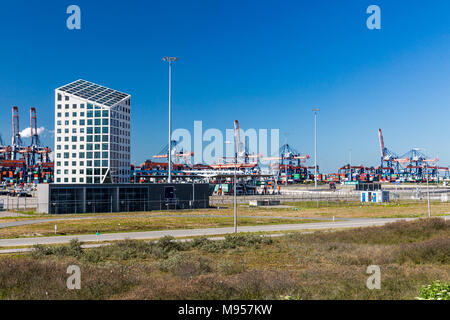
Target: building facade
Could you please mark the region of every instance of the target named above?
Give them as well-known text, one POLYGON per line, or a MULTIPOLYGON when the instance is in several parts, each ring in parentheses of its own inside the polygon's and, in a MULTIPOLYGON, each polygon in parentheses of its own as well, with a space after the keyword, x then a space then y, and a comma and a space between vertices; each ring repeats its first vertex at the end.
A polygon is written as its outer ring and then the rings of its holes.
POLYGON ((128 183, 130 179, 130 140, 131 96, 84 80, 79 80, 55 89, 55 132, 54 167, 55 183, 63 184, 88 183, 128 183))

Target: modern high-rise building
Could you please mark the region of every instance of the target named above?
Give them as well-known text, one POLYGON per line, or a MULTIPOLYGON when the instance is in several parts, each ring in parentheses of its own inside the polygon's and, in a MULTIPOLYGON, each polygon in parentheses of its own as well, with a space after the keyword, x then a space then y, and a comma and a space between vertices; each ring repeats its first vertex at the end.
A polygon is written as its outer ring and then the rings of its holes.
POLYGON ((55 147, 54 151, 55 175, 54 183, 128 183, 130 179, 130 134, 131 96, 84 80, 78 80, 59 88, 55 89, 55 147))

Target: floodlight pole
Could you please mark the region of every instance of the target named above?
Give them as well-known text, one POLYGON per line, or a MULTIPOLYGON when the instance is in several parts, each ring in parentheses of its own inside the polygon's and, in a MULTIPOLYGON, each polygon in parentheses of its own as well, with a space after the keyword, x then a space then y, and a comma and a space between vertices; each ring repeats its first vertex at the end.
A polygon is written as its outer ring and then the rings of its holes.
POLYGON ((312 109, 312 110, 314 113, 314 158, 315 164, 314 168, 315 172, 314 175, 315 189, 317 189, 317 183, 318 185, 317 178, 317 116, 320 109, 316 108, 312 109))
POLYGON ((168 155, 168 183, 172 183, 172 162, 171 153, 172 149, 171 126, 171 82, 172 66, 172 62, 177 61, 177 57, 164 57, 163 60, 164 61, 168 62, 169 68, 169 121, 168 128, 169 132, 168 155))
POLYGON ((431 211, 430 200, 429 185, 429 181, 428 166, 425 166, 426 170, 427 184, 427 194, 428 210, 428 217, 431 218, 431 211))

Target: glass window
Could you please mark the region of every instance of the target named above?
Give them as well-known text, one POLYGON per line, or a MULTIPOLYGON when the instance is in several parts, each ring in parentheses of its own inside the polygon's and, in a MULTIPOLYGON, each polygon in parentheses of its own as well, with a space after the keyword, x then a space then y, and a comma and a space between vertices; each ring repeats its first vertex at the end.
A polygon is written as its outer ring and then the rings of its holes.
POLYGON ((88 119, 87 121, 87 125, 93 125, 93 123, 92 119, 88 119))
POLYGON ((65 117, 69 117, 69 112, 66 112, 65 115, 65 117))
POLYGON ((84 182, 84 178, 82 177, 79 178, 80 183, 83 183, 84 182))
POLYGON ((79 158, 82 159, 84 159, 85 153, 84 152, 80 152, 79 154, 79 158))
POLYGON ((77 136, 72 136, 72 142, 77 142, 77 136))
POLYGON ((57 123, 57 125, 61 125, 61 120, 58 120, 57 123))
POLYGON ((108 133, 108 127, 102 127, 102 133, 108 133))
POLYGON ((96 167, 100 167, 100 160, 94 160, 94 166, 96 167))
POLYGON ((80 145, 79 147, 82 151, 84 149, 84 145, 80 145))
POLYGON ((57 109, 62 109, 62 105, 60 104, 58 104, 57 107, 57 109))
POLYGON ((59 111, 57 114, 57 117, 61 117, 61 113, 59 111))
POLYGON ((108 150, 108 144, 104 143, 102 145, 102 150, 108 150))
POLYGON ((93 132, 93 128, 91 127, 87 127, 87 132, 88 134, 92 134, 93 132))
POLYGON ((77 117, 77 112, 73 112, 72 115, 73 117, 77 117))
MULTIPOLYGON (((73 120, 72 123, 72 125, 77 125, 77 121, 75 120, 73 120)), ((74 129, 75 131, 77 130, 75 129, 74 129)))
POLYGON ((95 142, 100 142, 100 140, 101 136, 99 135, 95 135, 95 140, 94 138, 95 142))
POLYGON ((87 104, 87 109, 93 109, 93 105, 91 104, 87 104))
POLYGON ((61 129, 57 129, 57 133, 61 133, 61 129))
POLYGON ((67 119, 65 122, 65 125, 69 125, 69 121, 67 119))
POLYGON ((100 168, 94 168, 94 175, 100 175, 100 168))
POLYGON ((61 150, 61 145, 57 145, 57 150, 61 150))
POLYGON ((87 111, 87 116, 88 118, 92 118, 93 116, 93 111, 87 111))
POLYGON ((109 112, 107 111, 109 110, 103 110, 102 113, 103 117, 108 117, 109 112))
POLYGON ((76 183, 76 178, 72 178, 72 182, 75 183, 76 183))
POLYGON ((84 106, 84 104, 80 104, 80 109, 84 109, 85 104, 84 106))
POLYGON ((88 159, 92 159, 92 152, 86 152, 86 158, 88 159))
POLYGON ((86 182, 89 183, 87 184, 92 183, 92 177, 87 177, 86 180, 86 182))
POLYGON ((81 119, 83 120, 79 120, 79 125, 85 125, 85 120, 81 119))
POLYGON ((92 175, 93 173, 93 169, 91 168, 87 168, 86 171, 87 176, 88 175, 92 175))
POLYGON ((65 100, 68 101, 69 101, 69 96, 65 96, 65 100))
POLYGON ((57 137, 57 142, 61 142, 61 137, 57 137))
POLYGON ((95 119, 95 125, 98 126, 101 124, 101 119, 95 119))
POLYGON ((108 119, 102 119, 102 124, 104 125, 108 125, 108 119))
POLYGON ((67 152, 64 153, 64 158, 69 158, 69 153, 67 152))
POLYGON ((86 150, 93 150, 93 147, 92 143, 87 143, 86 146, 86 150))
POLYGON ((100 150, 100 144, 95 144, 95 150, 100 150))
POLYGON ((73 109, 76 109, 77 108, 77 104, 73 104, 73 109))
POLYGON ((87 161, 87 166, 92 166, 92 161, 90 160, 87 161))
POLYGON ((93 140, 93 136, 92 135, 88 135, 87 138, 87 142, 92 142, 93 140))
MULTIPOLYGON (((80 142, 84 141, 84 136, 81 136, 80 138, 80 142)), ((82 127, 80 130, 80 133, 84 133, 84 129, 82 127)))
POLYGON ((60 101, 62 100, 62 95, 60 94, 57 95, 57 100, 60 101))
POLYGON ((108 135, 103 135, 102 138, 103 143, 104 142, 108 142, 108 135))
POLYGON ((101 117, 101 111, 95 111, 95 117, 101 117))
POLYGON ((100 152, 94 152, 94 158, 96 159, 100 159, 100 152))
POLYGON ((100 183, 100 177, 94 177, 94 183, 100 183))
POLYGON ((99 127, 94 127, 94 132, 96 133, 100 133, 100 129, 102 128, 99 127))
POLYGON ((108 152, 102 152, 102 158, 107 159, 108 157, 108 152))

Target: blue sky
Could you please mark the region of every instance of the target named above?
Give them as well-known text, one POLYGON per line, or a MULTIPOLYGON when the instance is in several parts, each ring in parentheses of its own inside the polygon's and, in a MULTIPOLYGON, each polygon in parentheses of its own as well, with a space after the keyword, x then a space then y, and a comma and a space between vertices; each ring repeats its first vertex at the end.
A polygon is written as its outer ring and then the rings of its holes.
POLYGON ((239 119, 242 128, 280 128, 281 144, 287 131, 288 143, 303 153, 313 154, 313 107, 319 107, 319 163, 323 171, 334 172, 348 161, 350 148, 354 164, 376 165, 380 162, 377 129, 382 127, 387 147, 401 155, 413 147, 423 147, 429 155, 439 157, 442 165, 450 165, 450 18, 450 4, 449 0, 417 1, 390 0, 306 1, 216 1, 212 0, 156 1, 42 1, 32 0, 27 2, 3 1, 0 5, 0 134, 8 143, 11 138, 11 106, 19 105, 22 129, 29 126, 29 106, 35 106, 38 111, 38 125, 48 129, 41 139, 48 145, 52 145, 54 89, 80 78, 132 94, 132 162, 140 163, 158 152, 167 142, 167 65, 160 60, 163 56, 172 55, 180 58, 174 67, 173 86, 173 127, 193 130, 193 120, 202 120, 204 128, 232 129, 234 119, 239 119), (366 26, 366 7, 375 3, 381 7, 381 30, 368 30, 366 26), (67 30, 66 25, 66 9, 71 3, 81 7, 81 30, 67 30))

